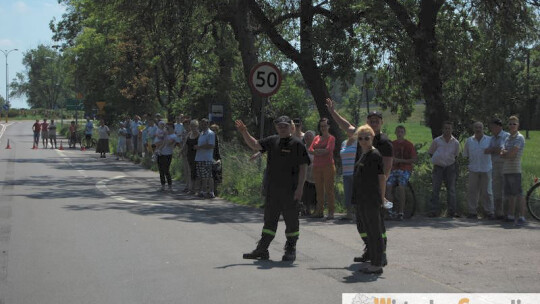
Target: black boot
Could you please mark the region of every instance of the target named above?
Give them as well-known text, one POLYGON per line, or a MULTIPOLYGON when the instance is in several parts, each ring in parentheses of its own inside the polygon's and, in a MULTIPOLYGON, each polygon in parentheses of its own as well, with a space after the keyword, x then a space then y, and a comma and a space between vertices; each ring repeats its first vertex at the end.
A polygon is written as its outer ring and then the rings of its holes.
POLYGON ((369 252, 368 254, 368 249, 367 245, 365 245, 363 255, 359 257, 354 257, 354 262, 359 263, 365 263, 370 261, 369 252))
POLYGON ((263 234, 263 235, 259 241, 257 246, 256 249, 249 253, 247 253, 243 254, 243 259, 269 260, 269 255, 268 248, 273 238, 274 237, 266 234, 263 234))
POLYGON ((282 258, 282 261, 294 261, 296 258, 296 246, 297 238, 287 238, 287 241, 284 248, 285 252, 282 258))

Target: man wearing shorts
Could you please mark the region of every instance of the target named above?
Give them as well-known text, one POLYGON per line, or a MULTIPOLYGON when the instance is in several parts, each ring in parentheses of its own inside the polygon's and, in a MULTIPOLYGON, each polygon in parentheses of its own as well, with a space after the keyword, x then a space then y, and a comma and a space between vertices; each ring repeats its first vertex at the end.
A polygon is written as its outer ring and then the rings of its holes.
POLYGON ((405 139, 406 131, 405 127, 401 125, 396 127, 395 132, 397 139, 392 142, 393 152, 393 163, 389 178, 387 180, 387 197, 392 200, 397 208, 398 212, 396 219, 400 221, 403 220, 405 197, 405 189, 412 173, 413 165, 417 158, 417 155, 413 144, 409 141, 405 139), (393 197, 393 191, 395 186, 397 186, 396 193, 396 197, 393 197))
POLYGON ((215 144, 215 133, 209 129, 209 119, 203 118, 200 123, 201 132, 198 139, 198 144, 194 146, 196 153, 195 159, 197 179, 201 186, 199 196, 200 197, 214 198, 215 196, 213 191, 214 185, 212 173, 213 157, 213 152, 215 144))
POLYGON ((44 148, 46 148, 48 147, 49 129, 48 131, 49 124, 47 123, 47 119, 43 119, 43 123, 41 123, 41 132, 42 144, 44 148))
POLYGON ((524 217, 525 207, 525 202, 521 182, 521 159, 525 144, 525 139, 522 134, 518 131, 519 127, 519 119, 515 116, 510 116, 508 124, 510 136, 506 139, 501 156, 504 160, 503 170, 504 178, 504 195, 508 202, 508 207, 506 221, 512 222, 516 219, 515 224, 519 226, 525 225, 526 221, 524 217), (516 204, 518 205, 517 216, 516 218, 514 215, 516 204))

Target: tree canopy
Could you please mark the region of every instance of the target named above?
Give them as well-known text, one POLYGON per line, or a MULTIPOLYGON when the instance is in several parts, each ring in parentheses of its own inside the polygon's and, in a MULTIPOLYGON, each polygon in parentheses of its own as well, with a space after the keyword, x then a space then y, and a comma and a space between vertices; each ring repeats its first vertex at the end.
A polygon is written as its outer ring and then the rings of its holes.
POLYGON ((195 117, 206 117, 212 104, 225 105, 225 118, 222 123, 226 130, 231 130, 233 118, 243 118, 255 128, 259 123, 262 100, 247 85, 250 69, 259 61, 271 61, 281 68, 284 76, 284 86, 272 99, 272 106, 266 110, 266 117, 283 114, 306 117, 310 109, 316 109, 320 117, 329 117, 323 100, 332 96, 356 122, 363 122, 358 114, 364 102, 398 113, 402 122, 408 118, 418 102, 425 102, 424 123, 431 128, 433 137, 439 135, 444 120, 453 120, 463 130, 474 120, 485 120, 494 115, 522 114, 527 127, 536 127, 531 115, 538 114, 540 50, 538 40, 539 2, 529 0, 416 0, 412 1, 344 0, 227 0, 207 1, 143 0, 125 1, 60 0, 68 7, 61 20, 52 20, 50 24, 57 46, 41 46, 25 54, 26 74, 19 74, 11 86, 13 95, 27 95, 29 106, 49 108, 58 106, 78 92, 84 94, 86 111, 91 111, 97 101, 105 101, 108 115, 113 118, 128 114, 163 111, 172 116, 179 112, 195 117), (362 84, 358 84, 359 75, 366 75, 362 84))

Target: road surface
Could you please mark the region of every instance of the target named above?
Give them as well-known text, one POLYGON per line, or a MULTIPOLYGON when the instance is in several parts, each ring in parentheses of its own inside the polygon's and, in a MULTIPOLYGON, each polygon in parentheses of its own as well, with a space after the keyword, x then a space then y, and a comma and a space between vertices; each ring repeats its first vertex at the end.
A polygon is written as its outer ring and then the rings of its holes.
MULTIPOLYGON (((352 262, 353 257, 361 253, 362 246, 354 224, 350 222, 302 219, 297 259, 293 264, 281 262, 285 239, 283 221, 279 226, 277 235, 270 248, 270 261, 242 260, 242 253, 253 250, 262 230, 262 210, 235 205, 221 199, 203 200, 181 194, 159 192, 159 175, 126 161, 117 161, 110 157, 102 159, 93 151, 32 149, 31 122, 9 122, 0 126, 0 304, 39 303, 43 304, 108 303, 277 303, 341 303, 341 293, 365 292, 540 292, 540 226, 534 222, 520 229, 505 223, 460 219, 431 219, 419 217, 409 221, 388 223, 388 265, 381 276, 366 275, 358 272, 360 265, 352 262), (12 149, 5 149, 8 138, 12 149)), ((175 182, 174 188, 178 190, 183 187, 175 182)))

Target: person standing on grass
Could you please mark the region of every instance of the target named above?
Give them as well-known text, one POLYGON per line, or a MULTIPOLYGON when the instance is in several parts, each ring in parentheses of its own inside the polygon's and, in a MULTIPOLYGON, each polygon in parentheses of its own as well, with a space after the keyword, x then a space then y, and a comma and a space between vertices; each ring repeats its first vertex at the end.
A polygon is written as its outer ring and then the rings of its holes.
POLYGON ((132 146, 134 155, 139 155, 139 140, 140 132, 139 127, 141 124, 139 115, 135 115, 133 120, 132 120, 130 125, 132 137, 132 146))
POLYGON ((405 139, 406 131, 405 127, 401 125, 396 127, 395 132, 397 139, 392 142, 393 152, 393 161, 392 170, 387 181, 387 197, 394 202, 394 208, 398 210, 398 212, 396 220, 400 221, 403 220, 405 201, 405 189, 412 173, 413 165, 416 161, 417 157, 416 151, 413 144, 409 141, 405 139), (396 191, 397 197, 393 197, 393 189, 397 186, 396 191))
POLYGON ((491 155, 484 151, 490 147, 491 138, 485 135, 483 130, 485 126, 480 122, 474 122, 473 127, 474 135, 467 139, 463 151, 463 156, 468 158, 469 162, 468 167, 469 171, 467 195, 468 199, 468 213, 467 218, 472 219, 477 219, 478 199, 482 202, 483 211, 487 218, 491 220, 495 219, 493 202, 492 187, 492 166, 491 155))
POLYGON ((126 137, 127 131, 123 122, 121 122, 118 131, 118 137, 117 148, 116 153, 117 151, 117 156, 116 160, 123 160, 125 156, 126 150, 126 137))
POLYGON ((243 254, 243 259, 261 259, 265 260, 269 258, 268 248, 276 233, 279 219, 282 213, 286 227, 285 232, 287 240, 284 250, 283 261, 294 261, 296 257, 296 245, 299 235, 299 202, 302 197, 307 167, 311 163, 304 144, 292 136, 291 119, 286 116, 281 116, 274 121, 274 125, 278 134, 257 140, 250 135, 244 123, 240 119, 235 122, 236 128, 241 134, 246 144, 254 151, 268 152, 267 163, 267 171, 268 189, 265 203, 264 216, 264 224, 260 239, 256 248, 252 252, 243 254))
POLYGON ((189 165, 190 174, 189 177, 191 179, 189 185, 189 189, 188 194, 196 194, 196 192, 200 187, 200 185, 197 185, 197 181, 196 166, 195 159, 197 151, 194 147, 198 144, 198 140, 200 135, 199 128, 199 124, 198 120, 194 119, 190 121, 189 128, 190 132, 187 136, 185 142, 186 158, 189 165))
POLYGON ((214 132, 209 129, 209 123, 208 119, 204 118, 200 120, 201 132, 199 136, 197 145, 193 147, 196 151, 195 159, 197 174, 197 178, 200 183, 201 188, 199 193, 199 197, 215 198, 214 189, 214 182, 212 174, 213 156, 214 149, 216 142, 216 136, 214 132))
MULTIPOLYGON (((307 168, 306 179, 304 185, 302 200, 301 200, 303 207, 302 211, 303 215, 311 215, 312 210, 314 211, 317 204, 317 200, 315 182, 313 176, 313 155, 307 153, 310 159, 310 163, 307 168)), ((306 148, 308 148, 312 143, 315 137, 315 132, 310 130, 309 130, 304 133, 303 138, 306 148)))
POLYGON ((218 195, 217 189, 218 185, 222 183, 222 160, 220 150, 219 132, 220 128, 217 124, 213 124, 209 127, 215 134, 215 143, 213 151, 213 163, 212 167, 213 185, 213 191, 215 195, 218 195))
POLYGON ((166 190, 165 185, 167 183, 169 191, 172 191, 172 180, 170 172, 170 167, 175 146, 176 146, 176 136, 174 132, 174 123, 171 122, 166 124, 165 131, 166 129, 166 133, 162 141, 161 147, 160 151, 162 152, 157 156, 157 162, 159 170, 161 186, 161 190, 164 191, 166 190))
POLYGON ((345 199, 346 215, 340 219, 344 220, 352 220, 354 217, 354 206, 352 203, 353 177, 355 159, 357 151, 357 145, 358 143, 355 137, 355 129, 352 127, 347 130, 347 139, 342 142, 340 151, 340 155, 342 163, 342 173, 344 193, 345 199))
POLYGON ((503 172, 504 174, 504 195, 508 202, 508 207, 506 221, 513 222, 518 226, 526 225, 526 221, 524 216, 525 212, 526 204, 522 188, 521 160, 525 145, 525 138, 519 131, 519 120, 517 116, 511 116, 508 121, 509 132, 510 134, 506 140, 504 145, 504 149, 501 152, 501 156, 504 160, 503 172), (515 216, 516 212, 516 204, 517 206, 517 216, 515 216))
POLYGON ((456 190, 457 168, 456 160, 460 150, 459 141, 452 135, 453 129, 453 123, 449 121, 443 122, 443 134, 433 140, 428 152, 431 157, 431 161, 433 165, 432 176, 432 195, 431 199, 429 217, 435 217, 439 216, 440 210, 440 191, 443 181, 447 189, 447 217, 455 217, 459 216, 457 212, 456 190))
POLYGON ((503 199, 504 197, 503 193, 504 187, 504 173, 503 175, 504 160, 501 156, 501 152, 504 148, 504 144, 510 133, 503 131, 503 123, 499 118, 495 118, 490 122, 489 126, 492 136, 491 135, 490 146, 484 152, 491 154, 492 170, 492 188, 494 201, 495 215, 500 221, 505 219, 504 203, 503 199))
POLYGON ((313 176, 315 183, 317 195, 317 207, 312 217, 317 218, 324 218, 324 205, 326 201, 328 204, 328 213, 326 219, 330 220, 334 218, 335 204, 334 184, 335 176, 335 168, 334 164, 333 153, 335 146, 335 137, 328 132, 330 127, 328 118, 321 118, 318 125, 319 134, 314 139, 309 149, 309 153, 313 155, 313 176))

